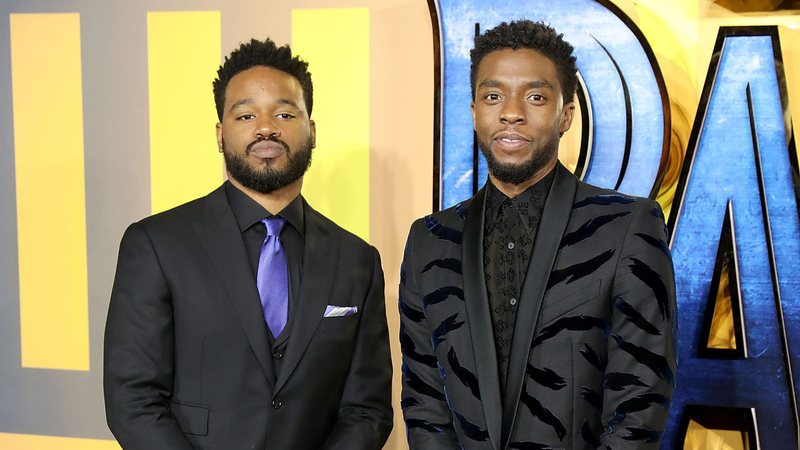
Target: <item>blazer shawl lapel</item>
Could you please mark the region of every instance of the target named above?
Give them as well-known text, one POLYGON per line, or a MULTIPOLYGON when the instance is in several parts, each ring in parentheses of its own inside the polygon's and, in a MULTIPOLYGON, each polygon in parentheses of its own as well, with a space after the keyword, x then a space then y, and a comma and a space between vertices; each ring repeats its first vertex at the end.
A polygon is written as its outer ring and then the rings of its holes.
POLYGON ((557 172, 544 206, 541 222, 535 240, 533 253, 530 260, 522 290, 520 304, 517 314, 510 352, 505 393, 503 400, 503 449, 507 446, 515 422, 532 341, 542 304, 547 282, 554 264, 560 242, 569 220, 577 186, 576 178, 558 162, 557 172))
POLYGON ((322 216, 308 205, 304 199, 304 210, 305 236, 301 284, 295 305, 288 343, 282 366, 276 383, 275 392, 278 393, 288 380, 298 364, 310 341, 321 321, 329 298, 337 268, 338 245, 331 239, 329 230, 324 227, 322 216))
POLYGON ((483 241, 485 198, 485 187, 476 193, 472 200, 466 215, 463 237, 462 254, 464 295, 473 353, 485 420, 491 444, 496 449, 500 449, 501 431, 501 419, 498 413, 501 409, 499 378, 493 330, 484 274, 483 257, 483 241))
POLYGON ((205 198, 205 214, 201 221, 196 222, 194 228, 202 245, 208 254, 230 299, 233 304, 257 361, 264 371, 268 381, 271 385, 275 379, 274 369, 270 357, 267 332, 259 295, 248 260, 241 234, 233 212, 229 206, 223 185, 205 198))

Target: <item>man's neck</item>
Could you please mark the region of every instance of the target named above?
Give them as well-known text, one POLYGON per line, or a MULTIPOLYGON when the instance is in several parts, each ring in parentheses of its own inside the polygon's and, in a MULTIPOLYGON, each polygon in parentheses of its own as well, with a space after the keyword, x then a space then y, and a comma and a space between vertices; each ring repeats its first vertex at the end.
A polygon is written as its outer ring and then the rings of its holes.
POLYGON ((519 184, 506 183, 495 178, 491 171, 489 173, 489 178, 491 182, 497 189, 508 197, 513 198, 524 192, 529 188, 537 183, 545 177, 555 166, 557 162, 556 158, 545 166, 535 172, 532 177, 519 184))
POLYGON ((247 195, 272 214, 276 214, 280 212, 300 194, 302 186, 303 179, 302 177, 290 184, 284 187, 269 193, 262 193, 249 188, 243 185, 233 177, 228 176, 229 181, 236 187, 247 195))

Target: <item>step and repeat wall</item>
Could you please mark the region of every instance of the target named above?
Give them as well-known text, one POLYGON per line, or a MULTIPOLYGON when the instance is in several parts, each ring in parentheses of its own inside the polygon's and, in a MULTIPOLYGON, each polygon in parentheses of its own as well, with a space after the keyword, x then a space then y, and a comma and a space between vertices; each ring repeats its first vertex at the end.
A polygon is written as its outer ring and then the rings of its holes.
MULTIPOLYGON (((309 62, 314 81, 317 149, 302 192, 313 206, 380 249, 386 276, 386 302, 392 336, 398 336, 397 283, 405 236, 415 218, 469 197, 486 180, 486 165, 475 149, 469 107, 469 53, 475 33, 516 17, 548 21, 576 47, 580 79, 578 115, 560 150, 561 161, 587 182, 658 200, 668 213, 679 306, 679 371, 662 448, 750 448, 781 449, 797 446, 797 384, 800 378, 800 245, 798 164, 791 116, 800 117, 800 45, 800 10, 780 9, 780 2, 583 0, 530 1, 482 0, 233 0, 171 1, 21 0, 0 3, 0 271, 0 449, 119 449, 105 424, 102 395, 102 336, 120 237, 129 223, 208 193, 224 180, 224 165, 214 137, 216 119, 211 84, 224 55, 254 36, 289 44, 309 62)), ((399 406, 399 375, 394 377, 395 427, 386 449, 407 449, 399 406)), ((393 361, 399 372, 399 343, 392 339, 393 361)))

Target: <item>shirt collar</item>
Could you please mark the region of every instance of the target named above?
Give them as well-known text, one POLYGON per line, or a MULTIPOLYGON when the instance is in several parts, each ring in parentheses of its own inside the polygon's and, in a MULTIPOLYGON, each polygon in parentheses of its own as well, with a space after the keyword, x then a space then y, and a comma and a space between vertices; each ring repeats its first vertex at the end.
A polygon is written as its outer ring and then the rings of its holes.
POLYGON ((274 214, 264 208, 254 200, 238 188, 228 181, 225 184, 225 189, 228 200, 241 232, 245 231, 265 218, 275 215, 283 218, 290 224, 303 236, 304 234, 304 224, 303 203, 302 196, 298 195, 282 210, 274 214))
POLYGON ((555 176, 555 167, 539 181, 518 195, 511 199, 501 191, 487 178, 487 189, 485 219, 485 227, 487 231, 491 231, 494 227, 501 209, 502 204, 507 201, 512 203, 517 214, 519 214, 523 224, 528 231, 531 232, 531 219, 532 215, 541 217, 544 204, 555 176))
POLYGON ((493 230, 496 223, 502 204, 510 198, 499 190, 491 181, 487 179, 486 188, 485 226, 486 230, 489 231, 493 230))

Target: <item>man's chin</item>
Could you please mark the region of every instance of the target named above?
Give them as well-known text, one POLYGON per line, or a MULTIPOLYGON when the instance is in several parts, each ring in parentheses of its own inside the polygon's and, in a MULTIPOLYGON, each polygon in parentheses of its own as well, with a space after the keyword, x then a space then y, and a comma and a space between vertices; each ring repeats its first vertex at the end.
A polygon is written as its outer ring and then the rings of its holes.
POLYGON ((250 170, 254 172, 281 171, 285 169, 288 164, 285 158, 278 157, 276 158, 260 158, 252 156, 245 161, 250 170))
POLYGON ((524 163, 514 163, 512 164, 495 161, 494 164, 489 164, 489 170, 495 179, 504 183, 515 185, 519 185, 528 181, 544 168, 542 165, 533 163, 531 160, 524 163))
POLYGON ((496 166, 508 171, 514 171, 523 170, 524 167, 531 163, 527 160, 522 161, 515 159, 508 160, 506 159, 501 159, 495 158, 494 162, 496 166))

